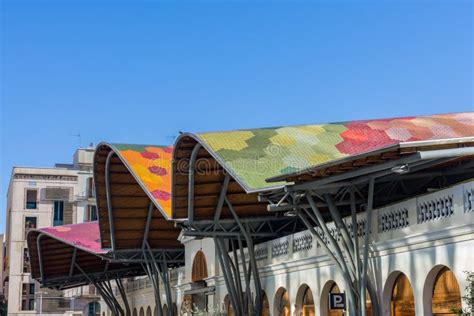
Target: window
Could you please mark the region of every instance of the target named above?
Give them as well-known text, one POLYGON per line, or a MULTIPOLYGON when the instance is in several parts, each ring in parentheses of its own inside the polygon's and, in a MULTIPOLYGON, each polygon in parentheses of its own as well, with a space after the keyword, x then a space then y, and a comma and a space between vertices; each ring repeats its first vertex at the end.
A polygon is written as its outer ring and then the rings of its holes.
POLYGON ((25 221, 24 225, 25 231, 25 238, 27 234, 31 229, 36 229, 37 227, 37 217, 27 216, 26 218, 25 216, 25 221))
POLYGON ((94 189, 94 182, 92 177, 89 177, 87 180, 87 197, 89 198, 93 198, 95 194, 94 189))
POLYGON ((29 189, 27 190, 26 191, 26 203, 25 208, 28 209, 37 209, 37 192, 39 192, 35 189, 29 189))
POLYGON ((85 221, 96 221, 97 219, 97 209, 95 205, 88 205, 85 221))
POLYGON ((88 304, 88 316, 100 316, 100 304, 97 302, 92 302, 88 304))
POLYGON ((28 249, 26 248, 24 248, 23 265, 23 272, 25 273, 29 273, 30 271, 30 263, 28 249))
POLYGON ((54 205, 53 222, 53 226, 58 226, 63 224, 64 214, 64 201, 54 201, 54 205))
POLYGON ((34 298, 35 290, 35 284, 33 283, 23 283, 22 286, 22 310, 34 310, 35 308, 34 304, 35 304, 34 298))

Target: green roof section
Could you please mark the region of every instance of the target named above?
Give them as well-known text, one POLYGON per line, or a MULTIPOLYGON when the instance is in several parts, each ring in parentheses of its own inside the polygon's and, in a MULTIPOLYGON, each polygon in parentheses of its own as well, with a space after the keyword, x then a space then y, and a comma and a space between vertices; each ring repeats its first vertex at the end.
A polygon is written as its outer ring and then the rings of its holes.
POLYGON ((404 142, 422 141, 455 138, 470 137, 474 136, 474 112, 396 118, 335 123, 252 129, 219 132, 197 133, 196 137, 211 153, 241 184, 247 191, 261 191, 282 185, 284 182, 267 182, 266 179, 281 175, 300 171, 343 158, 367 153, 404 142))

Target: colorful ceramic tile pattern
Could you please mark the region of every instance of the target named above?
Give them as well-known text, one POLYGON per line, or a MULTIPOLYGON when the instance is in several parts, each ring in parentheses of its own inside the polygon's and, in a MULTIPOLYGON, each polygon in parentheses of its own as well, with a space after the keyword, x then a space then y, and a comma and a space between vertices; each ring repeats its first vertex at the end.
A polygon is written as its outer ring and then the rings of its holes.
POLYGON ((146 191, 154 198, 156 203, 169 218, 171 217, 171 181, 172 159, 173 147, 169 146, 139 145, 117 144, 112 144, 115 150, 124 160, 133 173, 139 180, 146 191))
POLYGON ((103 254, 107 252, 107 250, 101 248, 99 229, 98 221, 90 222, 77 224, 58 226, 38 229, 43 233, 62 242, 95 254, 103 254))
POLYGON ((288 173, 299 171, 348 156, 362 154, 402 142, 465 137, 474 137, 474 112, 468 113, 445 114, 428 116, 358 121, 352 122, 255 129, 224 132, 198 133, 197 138, 217 155, 218 159, 250 190, 259 190, 278 185, 278 183, 267 183, 265 179, 288 173))

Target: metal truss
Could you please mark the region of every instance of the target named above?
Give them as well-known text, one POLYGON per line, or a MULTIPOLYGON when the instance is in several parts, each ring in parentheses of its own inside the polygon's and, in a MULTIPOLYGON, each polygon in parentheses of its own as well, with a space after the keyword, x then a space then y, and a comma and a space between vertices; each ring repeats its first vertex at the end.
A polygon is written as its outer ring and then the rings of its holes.
MULTIPOLYGON (((121 250, 116 248, 115 229, 113 219, 113 213, 109 174, 110 164, 114 152, 112 150, 107 157, 105 165, 105 186, 107 202, 108 217, 112 251, 105 256, 109 261, 114 262, 137 264, 139 263, 150 279, 153 286, 157 312, 157 316, 176 316, 173 308, 169 308, 168 315, 164 315, 161 304, 160 289, 160 277, 165 290, 165 295, 168 306, 173 306, 172 301, 172 294, 168 266, 176 266, 184 264, 184 250, 179 248, 173 249, 168 248, 158 249, 152 249, 148 243, 148 239, 154 206, 152 202, 150 201, 143 237, 142 246, 140 249, 127 249, 121 250)), ((113 300, 109 302, 113 305, 115 303, 113 300)))
POLYGON ((280 214, 275 214, 265 217, 240 218, 227 196, 227 190, 230 180, 230 174, 225 175, 214 214, 214 220, 194 220, 194 161, 201 146, 197 145, 193 150, 189 166, 188 211, 188 219, 179 223, 183 230, 183 235, 199 238, 209 237, 213 239, 216 246, 218 260, 224 279, 232 307, 237 315, 261 315, 263 294, 255 254, 254 243, 293 233, 299 229, 301 225, 295 217, 285 217, 280 214), (232 215, 232 218, 222 218, 222 212, 224 204, 232 215), (245 246, 248 250, 248 265, 244 250, 245 246), (255 300, 252 296, 251 283, 255 292, 255 300))
POLYGON ((456 165, 436 171, 425 171, 429 168, 451 161, 454 157, 450 155, 445 157, 442 151, 426 159, 419 153, 397 160, 321 179, 286 187, 284 191, 277 191, 259 195, 260 199, 270 202, 269 211, 279 212, 284 211, 297 216, 323 248, 343 278, 348 300, 348 315, 366 316, 366 289, 369 294, 374 315, 380 315, 381 311, 374 282, 370 277, 370 247, 369 242, 372 219, 372 211, 375 205, 379 206, 422 193, 429 187, 442 187, 473 176, 474 160, 462 161, 456 165), (357 210, 365 210, 366 214, 362 243, 359 245, 357 210), (349 224, 345 223, 342 218, 350 215, 349 224), (329 229, 328 222, 334 222, 334 228, 329 229))
MULTIPOLYGON (((103 273, 97 276, 92 275, 87 273, 80 267, 78 263, 74 263, 75 268, 77 268, 88 281, 88 283, 94 285, 104 301, 111 311, 113 316, 131 316, 131 311, 127 296, 121 280, 119 277, 112 279, 115 281, 117 289, 118 289, 125 307, 123 309, 116 297, 111 283, 111 279, 108 275, 106 271, 103 273)), ((105 271, 107 269, 108 265, 106 265, 105 271)))

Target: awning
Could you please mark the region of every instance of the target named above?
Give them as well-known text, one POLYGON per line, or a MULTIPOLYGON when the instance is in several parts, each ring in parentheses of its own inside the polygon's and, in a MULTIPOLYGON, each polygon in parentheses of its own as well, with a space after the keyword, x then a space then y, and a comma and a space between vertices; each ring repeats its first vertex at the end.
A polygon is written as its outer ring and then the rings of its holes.
POLYGON ((191 133, 181 135, 177 142, 178 155, 182 154, 179 146, 184 142, 194 141, 200 143, 236 180, 248 192, 267 190, 280 185, 285 182, 268 183, 266 179, 300 171, 346 157, 364 154, 405 142, 470 137, 474 136, 474 112, 448 114, 358 121, 336 123, 290 126, 193 134, 191 133))
POLYGON ((180 229, 174 226, 174 222, 170 221, 171 207, 171 170, 172 148, 167 146, 114 144, 102 143, 97 146, 94 161, 94 177, 100 229, 101 245, 105 248, 113 248, 113 239, 115 243, 115 250, 135 250, 140 253, 146 239, 151 249, 160 249, 164 251, 179 251, 184 248, 178 240, 180 229), (107 179, 109 183, 109 196, 107 196, 107 179))
POLYGON ((99 227, 97 221, 77 224, 36 229, 29 232, 27 237, 28 247, 30 258, 31 274, 33 278, 40 281, 44 287, 65 288, 73 287, 90 283, 87 277, 78 269, 77 265, 90 277, 97 279, 105 277, 113 278, 118 277, 129 277, 145 274, 140 265, 134 264, 128 264, 116 262, 110 262, 106 256, 109 250, 100 248, 99 227))

